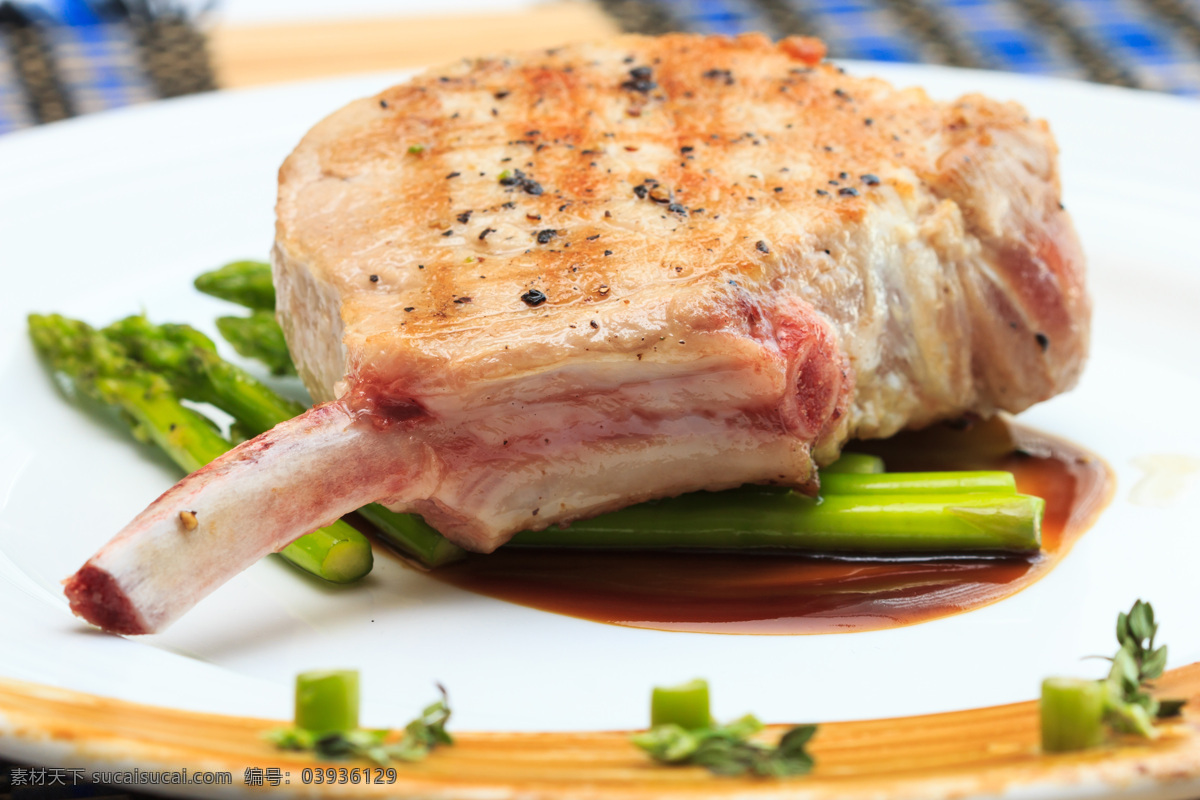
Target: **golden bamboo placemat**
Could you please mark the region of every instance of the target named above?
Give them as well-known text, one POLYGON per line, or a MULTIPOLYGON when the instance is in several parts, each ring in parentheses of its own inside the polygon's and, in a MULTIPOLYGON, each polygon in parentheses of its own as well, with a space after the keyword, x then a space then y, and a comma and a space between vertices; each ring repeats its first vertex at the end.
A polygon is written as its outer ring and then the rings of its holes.
MULTIPOLYGON (((309 755, 277 751, 262 739, 262 732, 283 722, 198 713, 143 705, 0 678, 0 738, 13 737, 61 754, 56 767, 103 771, 122 769, 212 771, 230 774, 228 789, 273 789, 262 777, 274 774, 279 794, 321 797, 480 798, 491 800, 677 800, 768 798, 775 800, 931 800, 979 795, 1066 796, 1190 797, 1200 785, 1200 663, 1167 672, 1158 683, 1164 695, 1188 698, 1182 720, 1164 726, 1158 741, 1130 738, 1116 744, 1079 753, 1046 756, 1039 749, 1038 705, 1035 701, 958 712, 879 720, 822 724, 810 747, 817 763, 812 775, 790 779, 718 778, 697 767, 672 768, 656 765, 629 742, 627 732, 529 733, 462 733, 453 747, 440 748, 422 763, 396 765, 395 782, 322 784, 305 779, 306 772, 332 767, 368 767, 368 763, 315 761, 309 755)), ((207 789, 193 786, 191 794, 203 796, 207 789)), ((774 725, 766 735, 778 736, 782 729, 774 725)))
POLYGON ((263 26, 216 27, 210 34, 210 51, 218 83, 223 87, 237 87, 366 72, 411 68, 447 63, 463 57, 495 52, 558 46, 574 41, 603 37, 618 32, 617 25, 597 5, 581 2, 558 2, 509 13, 470 13, 440 16, 329 21, 263 26))

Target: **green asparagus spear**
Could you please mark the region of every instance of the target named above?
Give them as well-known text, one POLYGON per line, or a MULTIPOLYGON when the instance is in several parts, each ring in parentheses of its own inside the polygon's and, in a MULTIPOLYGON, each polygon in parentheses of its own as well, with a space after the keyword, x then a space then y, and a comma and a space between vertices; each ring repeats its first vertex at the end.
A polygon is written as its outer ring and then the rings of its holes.
POLYGON ((381 505, 372 503, 359 509, 357 513, 372 523, 383 538, 395 547, 415 559, 428 568, 433 568, 462 559, 466 555, 465 551, 450 542, 418 516, 394 512, 381 505))
POLYGON ((297 416, 305 410, 301 404, 283 398, 242 369, 222 359, 217 352, 215 344, 200 331, 183 324, 154 324, 142 315, 134 315, 116 322, 104 329, 103 333, 124 347, 131 356, 165 377, 179 395, 189 400, 211 403, 233 416, 246 436, 256 436, 282 421, 297 416))
POLYGON ((268 366, 274 375, 295 375, 295 369, 282 332, 274 318, 275 296, 270 265, 263 262, 251 261, 238 261, 199 276, 193 285, 200 291, 253 309, 249 317, 224 316, 217 319, 217 327, 223 337, 243 356, 260 360, 268 366))
POLYGON ((267 366, 274 376, 295 375, 296 370, 281 329, 271 311, 256 310, 248 317, 225 316, 217 318, 216 325, 223 338, 230 343, 240 355, 258 360, 267 366))
MULTIPOLYGON (((56 315, 29 315, 29 328, 34 345, 55 371, 67 376, 78 393, 120 411, 138 440, 157 443, 181 469, 192 473, 233 447, 206 417, 182 405, 168 380, 131 357, 122 345, 85 323, 56 315)), ((340 521, 302 537, 280 552, 284 558, 303 569, 332 582, 344 583, 359 579, 370 571, 373 559, 368 540, 345 522, 340 521)))
POLYGON ((893 552, 1028 552, 1040 548, 1040 524, 1045 502, 1039 498, 1013 494, 879 495, 834 495, 816 500, 791 492, 741 490, 718 493, 702 493, 642 504, 573 524, 567 528, 518 533, 511 542, 516 545, 639 548, 783 548, 817 552, 884 553, 893 552))
POLYGON ((821 495, 826 496, 849 494, 920 495, 932 494, 989 493, 1012 495, 1016 493, 1015 481, 1012 473, 1000 471, 953 471, 949 472, 931 472, 864 474, 837 473, 821 476, 821 495))
POLYGON ((295 726, 319 734, 355 730, 359 725, 359 674, 357 670, 338 669, 303 672, 296 677, 295 694, 295 726))
POLYGON ((710 710, 709 684, 703 679, 696 679, 676 686, 653 687, 651 701, 651 728, 669 724, 677 725, 686 730, 708 728, 714 726, 710 710))
POLYGON ((84 323, 57 315, 34 315, 28 318, 30 334, 36 349, 51 365, 54 371, 68 377, 76 393, 119 411, 137 439, 159 445, 176 464, 189 471, 193 471, 230 448, 230 443, 223 438, 209 419, 179 403, 167 380, 131 360, 121 347, 84 323))
POLYGON ((274 311, 276 298, 270 265, 264 262, 246 260, 229 263, 218 269, 201 275, 194 282, 195 288, 206 294, 241 305, 254 310, 274 311))
POLYGON ((1107 685, 1100 681, 1055 677, 1043 680, 1040 702, 1042 748, 1046 753, 1082 750, 1097 746, 1105 740, 1104 720, 1107 701, 1107 685))

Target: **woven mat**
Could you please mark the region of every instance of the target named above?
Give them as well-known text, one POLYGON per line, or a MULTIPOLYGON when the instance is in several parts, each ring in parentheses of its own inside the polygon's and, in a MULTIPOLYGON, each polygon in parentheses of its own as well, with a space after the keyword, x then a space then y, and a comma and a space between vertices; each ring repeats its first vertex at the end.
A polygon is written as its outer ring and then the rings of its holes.
MULTIPOLYGON (((654 33, 678 30, 731 34, 755 29, 772 35, 807 34, 825 38, 834 57, 890 61, 922 62, 1068 77, 1200 97, 1200 0, 596 0, 617 26, 628 31, 654 33)), ((216 88, 202 27, 167 1, 155 0, 66 0, 56 16, 12 1, 0 3, 0 133, 104 109, 216 88)), ((454 22, 457 29, 470 25, 469 15, 454 22)))

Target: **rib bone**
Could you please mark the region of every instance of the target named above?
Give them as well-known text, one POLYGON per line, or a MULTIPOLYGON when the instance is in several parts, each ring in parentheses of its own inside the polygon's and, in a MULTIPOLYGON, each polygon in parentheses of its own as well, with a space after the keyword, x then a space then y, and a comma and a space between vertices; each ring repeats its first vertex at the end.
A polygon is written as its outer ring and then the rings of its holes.
POLYGON ((402 494, 420 472, 422 446, 400 425, 384 432, 361 422, 341 403, 333 402, 319 406, 238 447, 179 482, 150 505, 66 582, 65 592, 75 613, 115 633, 140 634, 159 631, 225 582, 267 554, 281 549, 298 537, 380 497, 402 494), (194 516, 195 528, 188 524, 189 514, 194 516))

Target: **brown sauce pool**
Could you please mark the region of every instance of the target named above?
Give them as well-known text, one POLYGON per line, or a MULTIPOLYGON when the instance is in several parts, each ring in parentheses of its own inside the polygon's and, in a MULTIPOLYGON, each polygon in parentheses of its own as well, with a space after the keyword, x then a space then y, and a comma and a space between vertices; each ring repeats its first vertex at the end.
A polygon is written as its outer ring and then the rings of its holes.
POLYGON ((1068 442, 1000 418, 965 428, 943 425, 877 442, 854 442, 849 449, 881 455, 890 471, 937 470, 1004 470, 1013 472, 1019 491, 1046 499, 1042 553, 1031 556, 964 557, 832 558, 773 551, 742 554, 671 551, 611 551, 525 548, 505 548, 435 570, 433 577, 467 590, 538 609, 621 626, 678 631, 738 634, 806 634, 866 631, 909 625, 979 608, 1012 595, 1047 574, 1062 559, 1110 501, 1115 485, 1111 471, 1100 458, 1068 442))

